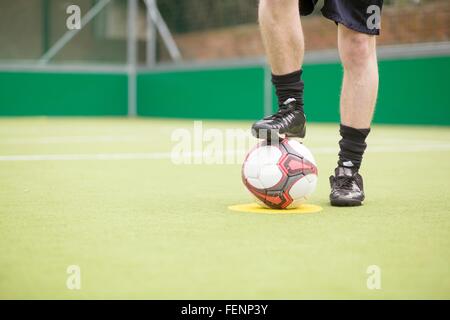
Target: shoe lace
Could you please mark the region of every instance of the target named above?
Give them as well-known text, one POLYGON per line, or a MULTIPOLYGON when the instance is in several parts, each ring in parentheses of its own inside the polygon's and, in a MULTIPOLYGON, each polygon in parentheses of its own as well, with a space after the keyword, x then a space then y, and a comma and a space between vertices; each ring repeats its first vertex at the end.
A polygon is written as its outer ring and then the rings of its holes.
POLYGON ((335 180, 335 186, 342 189, 348 190, 352 190, 353 188, 353 177, 351 176, 344 176, 340 177, 336 177, 335 180))
POLYGON ((280 119, 284 118, 284 116, 292 111, 292 107, 289 105, 283 105, 285 104, 281 105, 280 104, 278 112, 272 115, 272 118, 276 119, 280 119))

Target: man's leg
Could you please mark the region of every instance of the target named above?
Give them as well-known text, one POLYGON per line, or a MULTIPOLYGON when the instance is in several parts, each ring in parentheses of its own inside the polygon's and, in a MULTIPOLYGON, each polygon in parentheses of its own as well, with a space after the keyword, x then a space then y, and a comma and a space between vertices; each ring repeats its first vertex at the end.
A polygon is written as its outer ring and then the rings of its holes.
POLYGON ((280 109, 278 113, 255 123, 252 128, 254 134, 258 137, 268 137, 267 132, 272 130, 278 133, 293 136, 304 137, 305 131, 305 119, 303 111, 303 83, 301 80, 301 69, 304 53, 304 40, 301 26, 298 0, 260 0, 258 15, 261 33, 266 52, 272 71, 272 81, 275 87, 280 109))
POLYGON ((344 125, 349 127, 366 129, 370 127, 374 111, 378 89, 378 69, 376 51, 376 36, 360 33, 352 30, 342 25, 338 25, 338 45, 340 57, 344 68, 344 75, 340 102, 341 122, 344 125))
POLYGON ((303 61, 304 51, 304 39, 300 19, 298 0, 260 0, 258 12, 259 22, 261 35, 273 75, 284 75, 300 70, 303 61))
POLYGON ((378 86, 378 71, 376 51, 376 36, 357 32, 339 24, 338 29, 338 45, 340 57, 344 68, 344 75, 340 102, 341 122, 340 133, 342 137, 339 143, 340 147, 338 166, 335 177, 330 177, 332 191, 330 196, 331 204, 336 205, 360 205, 364 198, 362 178, 358 173, 366 146, 365 140, 369 133, 377 96, 378 86))

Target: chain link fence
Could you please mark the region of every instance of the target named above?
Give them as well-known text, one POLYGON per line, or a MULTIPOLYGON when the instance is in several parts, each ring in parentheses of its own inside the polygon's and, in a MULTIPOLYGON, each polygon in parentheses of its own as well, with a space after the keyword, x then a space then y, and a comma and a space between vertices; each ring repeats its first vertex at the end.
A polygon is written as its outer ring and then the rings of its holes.
MULTIPOLYGON (((159 4, 162 13, 172 31, 185 59, 192 60, 206 60, 243 58, 264 55, 264 49, 261 42, 257 22, 257 14, 258 0, 224 0, 220 1, 206 0, 160 0, 159 4)), ((382 17, 382 30, 378 42, 380 46, 387 45, 445 42, 450 41, 450 0, 385 0, 382 17)), ((320 0, 311 16, 301 17, 306 41, 306 50, 311 51, 337 48, 335 23, 321 16, 320 9, 324 3, 320 0)), ((160 60, 167 60, 167 55, 161 47, 160 60)))
MULTIPOLYGON (((264 54, 257 23, 257 14, 258 0, 158 0, 157 3, 162 15, 178 46, 185 61, 196 61, 260 57, 264 54)), ((60 38, 67 32, 65 21, 67 17, 66 8, 72 4, 79 5, 84 15, 100 0, 0 0, 0 61, 37 61, 60 38)), ((450 41, 450 0, 385 0, 382 21, 382 33, 378 40, 380 45, 426 43, 450 41)), ((127 17, 127 0, 111 0, 107 7, 88 24, 52 59, 51 63, 79 63, 122 64, 126 63, 127 17)), ((320 16, 320 2, 314 13, 302 19, 306 40, 306 47, 308 51, 336 48, 336 24, 320 16)), ((136 23, 138 27, 138 47, 139 63, 145 63, 146 42, 146 8, 144 2, 139 0, 139 14, 136 23)), ((157 62, 171 61, 160 38, 157 42, 157 62)))

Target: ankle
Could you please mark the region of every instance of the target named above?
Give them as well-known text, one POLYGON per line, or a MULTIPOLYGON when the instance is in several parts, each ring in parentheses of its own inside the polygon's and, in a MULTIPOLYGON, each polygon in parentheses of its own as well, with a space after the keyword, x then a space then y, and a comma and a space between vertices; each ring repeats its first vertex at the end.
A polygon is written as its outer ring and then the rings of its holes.
POLYGON ((349 168, 353 170, 358 171, 361 165, 364 153, 367 146, 365 141, 370 131, 370 128, 364 129, 358 129, 346 126, 342 124, 340 126, 340 134, 342 138, 339 142, 340 149, 338 165, 341 167, 349 168))
POLYGON ((276 94, 278 98, 279 106, 290 104, 294 105, 295 109, 303 112, 303 94, 304 84, 301 79, 302 71, 301 69, 287 74, 281 75, 276 75, 272 74, 272 82, 276 90, 276 94))

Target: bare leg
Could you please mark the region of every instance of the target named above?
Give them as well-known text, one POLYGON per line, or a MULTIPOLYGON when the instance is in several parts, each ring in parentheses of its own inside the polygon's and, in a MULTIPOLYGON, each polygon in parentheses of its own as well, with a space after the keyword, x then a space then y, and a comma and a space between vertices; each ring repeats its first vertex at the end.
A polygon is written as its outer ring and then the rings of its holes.
POLYGON ((304 39, 300 21, 299 6, 298 0, 260 0, 258 15, 259 15, 259 23, 263 41, 273 74, 278 75, 287 74, 301 69, 304 53, 304 39))
POLYGON ((351 30, 339 23, 338 30, 338 45, 340 57, 344 68, 344 76, 340 101, 341 123, 346 126, 359 129, 365 128, 369 128, 372 120, 378 91, 378 71, 376 51, 376 37, 351 30))

